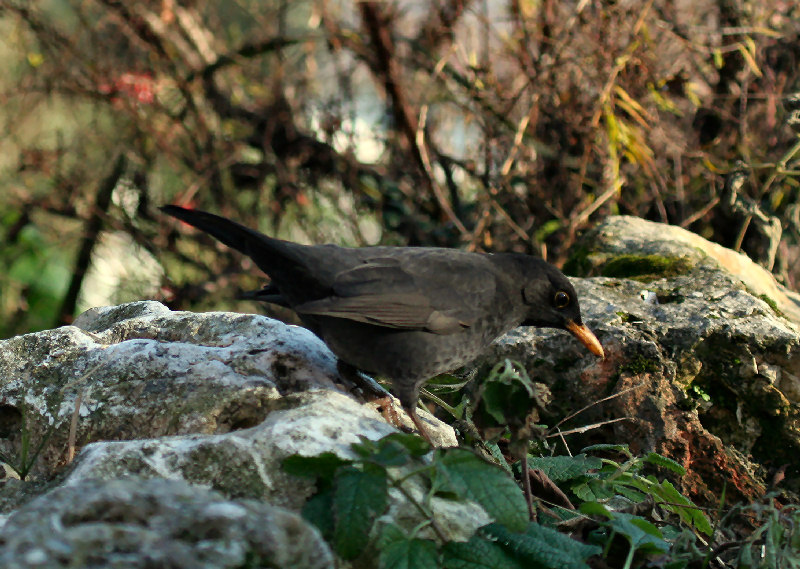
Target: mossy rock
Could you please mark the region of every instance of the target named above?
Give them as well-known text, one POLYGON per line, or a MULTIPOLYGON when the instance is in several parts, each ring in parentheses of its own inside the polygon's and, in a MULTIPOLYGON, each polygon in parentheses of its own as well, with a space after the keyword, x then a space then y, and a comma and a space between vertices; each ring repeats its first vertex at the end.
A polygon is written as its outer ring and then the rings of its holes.
POLYGON ((564 272, 569 275, 585 277, 594 276, 602 276, 614 278, 628 278, 644 282, 686 274, 694 268, 694 262, 687 257, 675 257, 653 254, 622 254, 609 257, 604 254, 593 253, 585 248, 578 248, 564 265, 564 272))
POLYGON ((641 255, 627 254, 612 258, 598 268, 602 276, 617 278, 628 278, 645 282, 663 278, 669 278, 688 273, 693 268, 693 264, 687 259, 682 257, 676 258, 654 255, 641 255))
POLYGON ((776 302, 776 301, 769 296, 765 294, 758 294, 757 297, 766 303, 772 310, 776 315, 782 318, 787 318, 785 314, 781 311, 776 302))
POLYGON ((653 359, 643 355, 637 355, 621 366, 619 371, 629 373, 632 375, 639 375, 645 373, 655 373, 661 369, 659 362, 653 359))

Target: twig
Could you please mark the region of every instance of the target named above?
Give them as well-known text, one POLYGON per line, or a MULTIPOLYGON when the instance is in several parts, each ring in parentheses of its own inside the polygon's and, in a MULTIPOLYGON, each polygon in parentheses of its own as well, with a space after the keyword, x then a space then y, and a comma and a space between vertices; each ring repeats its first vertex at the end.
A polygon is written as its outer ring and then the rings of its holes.
POLYGON ((462 236, 466 236, 469 232, 453 210, 440 186, 436 181, 431 164, 429 154, 425 140, 424 128, 426 123, 428 106, 424 105, 421 110, 414 142, 416 147, 431 190, 440 206, 445 214, 458 230, 462 236))
POLYGON ((76 395, 74 403, 74 407, 71 419, 68 440, 68 445, 66 463, 69 464, 73 461, 75 453, 75 448, 77 428, 80 415, 80 408, 82 403, 83 393, 83 388, 76 395))
POLYGON ((415 471, 399 479, 394 478, 387 470, 386 474, 392 486, 402 493, 409 502, 421 513, 423 517, 428 518, 432 529, 442 543, 448 542, 446 534, 436 521, 434 512, 426 509, 403 485, 403 481, 410 476, 428 468, 426 467, 419 471, 415 471))
POLYGON ((747 215, 742 223, 737 235, 733 248, 737 252, 741 251, 742 244, 748 228, 752 220, 752 215, 747 215))
POLYGON ((393 42, 385 13, 381 8, 381 3, 364 1, 358 4, 361 16, 375 50, 373 69, 383 82, 383 86, 391 102, 391 110, 410 148, 411 155, 418 165, 422 174, 422 179, 428 190, 432 193, 445 216, 452 222, 464 237, 468 232, 456 215, 441 189, 435 181, 424 137, 424 124, 428 107, 423 107, 418 120, 402 87, 405 83, 401 80, 393 42))
POLYGON ((761 196, 765 195, 768 190, 779 174, 787 174, 786 167, 790 159, 794 157, 794 155, 800 152, 800 138, 782 157, 775 166, 774 169, 761 188, 760 191, 761 196))
MULTIPOLYGON (((622 417, 601 422, 591 424, 564 431, 559 429, 557 433, 551 433, 545 436, 547 438, 552 438, 552 437, 582 433, 604 426, 627 420, 632 420, 632 417, 622 417)), ((557 426, 553 428, 558 428, 557 426)))
POLYGON ((708 204, 684 220, 680 223, 680 227, 685 228, 687 227, 704 216, 720 202, 719 196, 715 196, 708 204))
POLYGON ((631 387, 615 394, 613 394, 597 401, 591 403, 564 418, 555 425, 551 430, 559 428, 562 424, 587 410, 606 401, 619 397, 627 393, 645 386, 645 383, 641 383, 631 387))

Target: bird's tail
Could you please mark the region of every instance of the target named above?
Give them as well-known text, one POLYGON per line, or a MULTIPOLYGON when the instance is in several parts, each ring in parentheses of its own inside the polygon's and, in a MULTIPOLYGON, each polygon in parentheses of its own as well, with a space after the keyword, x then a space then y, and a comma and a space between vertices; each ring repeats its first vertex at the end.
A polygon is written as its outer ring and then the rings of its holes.
POLYGON ((209 234, 224 244, 252 258, 260 268, 266 272, 273 268, 276 259, 287 256, 288 251, 284 251, 288 243, 269 237, 226 218, 206 212, 173 205, 167 205, 160 208, 163 212, 172 216, 209 234))

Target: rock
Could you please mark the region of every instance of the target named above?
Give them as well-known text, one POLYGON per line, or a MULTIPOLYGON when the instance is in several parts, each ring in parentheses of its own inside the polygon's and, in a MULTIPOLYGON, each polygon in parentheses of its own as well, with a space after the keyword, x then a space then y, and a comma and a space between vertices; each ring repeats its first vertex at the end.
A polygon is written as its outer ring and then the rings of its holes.
MULTIPOLYGON (((75 422, 74 442, 78 449, 94 441, 143 439, 186 434, 223 434, 259 425, 273 411, 293 404, 283 399, 290 394, 321 390, 331 393, 341 393, 335 358, 322 341, 306 329, 253 314, 172 312, 158 302, 137 302, 118 306, 93 309, 79 316, 73 325, 0 341, 0 451, 6 456, 22 456, 21 427, 23 420, 34 444, 44 443, 38 457, 29 456, 31 465, 13 465, 38 478, 48 478, 68 461, 70 423, 75 422)), ((428 416, 432 431, 439 430, 440 437, 454 441, 451 428, 428 416)))
MULTIPOLYGON (((555 400, 543 422, 552 425, 575 411, 610 396, 615 398, 595 405, 559 428, 563 429, 621 419, 625 420, 566 438, 575 453, 587 443, 627 442, 636 454, 655 450, 681 463, 689 473, 675 483, 701 504, 717 506, 723 488, 727 486, 727 502, 760 498, 768 486, 767 469, 789 464, 789 473, 800 470, 799 418, 800 336, 789 316, 795 313, 795 295, 777 285, 770 275, 741 255, 722 248, 684 230, 629 217, 612 217, 588 234, 569 267, 586 275, 615 275, 575 281, 588 326, 596 332, 606 351, 606 360, 597 361, 582 352, 581 346, 558 332, 519 328, 500 340, 486 360, 489 364, 506 357, 523 362, 533 379, 549 385, 555 400), (741 266, 743 275, 730 270, 741 266)), ((800 492, 800 478, 788 476, 783 488, 800 492)))
POLYGON ((216 569, 250 567, 325 569, 334 567, 333 555, 317 531, 296 514, 275 506, 255 501, 232 501, 217 493, 178 481, 159 480, 120 479, 107 481, 96 480, 56 489, 22 507, 9 518, 0 532, 0 565, 6 569, 49 569, 83 567, 96 567, 216 569))
MULTIPOLYGON (((44 504, 72 487, 86 493, 87 485, 135 477, 145 486, 167 478, 191 485, 202 496, 209 487, 231 499, 249 499, 299 511, 314 488, 311 480, 286 475, 281 464, 289 455, 334 452, 345 458, 354 458, 350 445, 363 437, 377 439, 395 431, 371 405, 360 402, 339 387, 334 357, 320 340, 304 329, 254 315, 173 313, 157 302, 143 302, 91 310, 78 318, 72 326, 0 341, 0 396, 5 403, 0 409, 4 453, 27 481, 9 480, 0 486, 0 505, 12 514, 7 526, 10 531, 19 524, 19 512, 27 511, 31 498, 50 489, 44 504), (65 469, 73 419, 78 457, 65 469), (21 434, 23 423, 31 435, 27 440, 21 434), (17 462, 29 452, 25 466, 17 462), (42 453, 31 452, 41 444, 42 453)), ((452 505, 452 500, 434 498, 429 506, 451 537, 469 538, 477 527, 490 521, 477 504, 452 505)), ((420 524, 420 514, 399 491, 392 492, 390 510, 403 516, 403 523, 420 524)), ((59 566, 58 549, 44 548, 37 549, 33 560, 44 567, 59 566)), ((138 551, 147 552, 147 534, 129 535, 131 545, 140 541, 138 551)), ((422 496, 426 490, 411 481, 406 489, 411 495, 422 496)), ((454 438, 451 427, 444 425, 438 436, 454 438)), ((137 567, 150 558, 131 554, 137 567)), ((444 424, 428 415, 428 422, 444 424)), ((13 558, 23 568, 27 561, 13 558)))
POLYGON ((571 273, 586 276, 630 277, 640 280, 649 276, 669 277, 690 271, 716 272, 730 275, 739 280, 749 292, 772 305, 796 324, 800 324, 800 293, 788 290, 777 282, 772 274, 746 256, 709 241, 681 227, 655 223, 631 216, 612 216, 585 236, 582 247, 571 257, 568 267, 572 269, 571 273))
POLYGON ((111 479, 129 476, 178 479, 212 488, 230 497, 258 499, 299 511, 311 489, 307 480, 286 475, 281 468, 282 460, 293 454, 310 456, 332 451, 346 458, 352 457, 348 447, 359 440, 360 435, 374 440, 393 432, 393 428, 381 420, 375 411, 340 393, 334 391, 317 390, 284 397, 282 409, 274 410, 258 426, 217 435, 194 435, 141 439, 126 441, 100 441, 85 447, 62 483, 70 486, 94 479, 111 479))
MULTIPOLYGON (((358 458, 349 447, 361 437, 376 440, 395 431, 392 427, 380 419, 375 411, 342 394, 324 390, 288 395, 284 400, 284 408, 270 413, 264 421, 255 427, 219 435, 196 435, 113 442, 96 442, 84 448, 72 468, 63 478, 61 484, 66 487, 79 486, 96 479, 112 480, 133 476, 138 477, 179 479, 198 485, 212 488, 228 497, 256 499, 299 512, 314 489, 310 480, 285 474, 282 461, 292 455, 314 456, 330 451, 345 459, 358 458)), ((414 478, 405 485, 405 491, 420 501, 426 501, 448 536, 466 541, 477 528, 491 521, 480 507, 438 497, 424 498, 426 490, 414 478)), ((419 511, 397 489, 391 492, 390 508, 395 522, 410 529, 422 522, 419 511)))

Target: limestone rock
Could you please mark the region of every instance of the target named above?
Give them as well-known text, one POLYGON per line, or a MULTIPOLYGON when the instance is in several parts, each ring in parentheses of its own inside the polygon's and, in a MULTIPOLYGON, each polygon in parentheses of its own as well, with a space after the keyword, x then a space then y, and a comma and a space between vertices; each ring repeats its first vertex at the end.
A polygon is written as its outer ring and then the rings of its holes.
MULTIPOLYGON (((29 453, 30 470, 23 464, 23 473, 47 479, 68 461, 70 424, 75 423, 74 443, 77 450, 95 441, 144 439, 189 434, 223 434, 259 425, 273 411, 293 404, 284 397, 316 390, 341 394, 335 356, 310 331, 261 316, 229 313, 172 312, 158 302, 138 302, 94 309, 79 316, 72 325, 0 341, 0 450, 8 457, 23 456, 22 427, 23 421, 33 443, 43 447, 36 459, 29 453)), ((435 420, 444 432, 453 430, 435 420)))
MULTIPOLYGON (((613 420, 624 420, 566 438, 574 453, 590 443, 629 442, 635 454, 655 450, 685 465, 689 474, 676 483, 702 504, 716 504, 725 485, 729 502, 762 495, 768 482, 768 468, 789 464, 789 473, 800 471, 800 380, 800 337, 792 318, 795 295, 776 284, 772 276, 746 258, 678 228, 629 217, 613 217, 588 233, 570 266, 589 275, 616 275, 575 280, 585 318, 605 348, 606 360, 595 360, 576 342, 561 332, 519 328, 500 340, 485 360, 490 364, 505 356, 523 362, 533 379, 549 385, 555 399, 544 422, 551 425, 575 411, 610 396, 615 398, 596 404, 562 426, 561 430, 613 420)), ((788 476, 784 488, 800 492, 800 480, 788 476)))
POLYGON ((317 531, 296 514, 262 502, 229 500, 217 493, 176 481, 127 479, 85 481, 73 486, 58 488, 34 500, 10 516, 0 533, 0 565, 6 569, 52 569, 82 567, 125 567, 129 569, 159 567, 175 569, 214 569, 252 567, 311 569, 328 569, 334 567, 333 555, 317 531))

